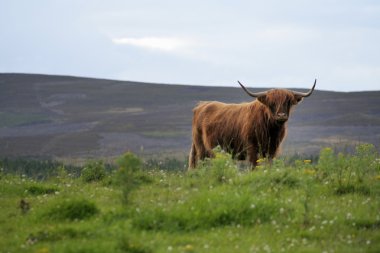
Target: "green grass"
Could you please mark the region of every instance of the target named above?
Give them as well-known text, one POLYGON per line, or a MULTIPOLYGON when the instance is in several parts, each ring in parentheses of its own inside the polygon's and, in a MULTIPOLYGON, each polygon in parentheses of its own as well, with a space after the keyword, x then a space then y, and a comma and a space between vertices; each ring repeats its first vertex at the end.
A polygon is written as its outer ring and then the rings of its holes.
POLYGON ((25 188, 27 193, 34 195, 55 194, 53 193, 55 193, 59 191, 59 189, 55 186, 41 185, 37 184, 33 184, 25 188))
MULTIPOLYGON (((37 181, 27 177, 6 173, 0 173, 0 252, 133 252, 138 253, 161 252, 380 252, 380 164, 379 155, 372 145, 360 145, 354 154, 337 154, 331 149, 322 150, 318 162, 298 160, 291 167, 278 159, 270 166, 262 161, 255 171, 241 170, 227 154, 217 152, 216 158, 205 162, 196 170, 187 173, 182 170, 170 171, 154 169, 146 170, 140 160, 129 152, 118 159, 114 170, 99 178, 87 181, 64 172, 61 166, 55 176, 42 181, 37 181), (28 208, 21 209, 21 200, 29 204, 28 208)), ((98 170, 87 170, 89 178, 98 174, 98 170)))

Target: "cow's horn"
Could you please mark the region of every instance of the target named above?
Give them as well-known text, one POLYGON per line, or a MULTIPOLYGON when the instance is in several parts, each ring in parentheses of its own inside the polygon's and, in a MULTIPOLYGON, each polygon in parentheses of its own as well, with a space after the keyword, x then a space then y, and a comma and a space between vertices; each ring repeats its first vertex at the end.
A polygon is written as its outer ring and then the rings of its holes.
POLYGON ((242 83, 241 84, 239 80, 238 82, 239 84, 248 95, 252 97, 258 97, 266 94, 266 92, 258 92, 254 93, 249 91, 244 87, 242 83))
POLYGON ((301 96, 302 97, 306 97, 310 96, 313 92, 316 85, 317 80, 316 78, 313 86, 309 92, 305 93, 293 91, 294 94, 297 95, 301 96))

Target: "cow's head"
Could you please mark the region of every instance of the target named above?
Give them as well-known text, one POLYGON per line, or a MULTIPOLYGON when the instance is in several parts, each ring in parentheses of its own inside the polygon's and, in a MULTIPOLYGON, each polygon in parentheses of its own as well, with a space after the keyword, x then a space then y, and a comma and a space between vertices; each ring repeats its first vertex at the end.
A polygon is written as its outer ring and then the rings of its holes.
POLYGON ((248 91, 238 80, 238 82, 245 92, 252 97, 254 97, 266 106, 269 110, 273 119, 278 123, 283 123, 287 121, 292 107, 300 102, 303 98, 311 95, 314 90, 317 81, 316 78, 314 84, 309 92, 305 93, 287 90, 285 89, 273 89, 268 91, 255 93, 248 91))

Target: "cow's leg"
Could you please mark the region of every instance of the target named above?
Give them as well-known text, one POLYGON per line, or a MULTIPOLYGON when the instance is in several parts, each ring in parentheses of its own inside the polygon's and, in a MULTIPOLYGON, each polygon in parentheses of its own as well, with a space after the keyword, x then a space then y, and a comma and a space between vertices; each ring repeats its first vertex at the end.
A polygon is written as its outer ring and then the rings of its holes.
POLYGON ((205 148, 204 152, 204 156, 203 159, 206 158, 213 158, 215 157, 215 153, 213 152, 211 148, 205 148))
POLYGON ((269 148, 268 151, 267 157, 270 165, 272 165, 273 161, 274 158, 278 155, 279 151, 279 147, 280 143, 278 142, 274 143, 271 143, 269 148))
POLYGON ((209 136, 203 135, 203 138, 202 138, 204 146, 205 152, 205 157, 212 158, 216 157, 215 156, 214 152, 212 151, 213 147, 215 147, 216 146, 212 143, 211 138, 211 136, 209 136))
POLYGON ((189 170, 192 169, 194 169, 196 167, 197 159, 197 153, 196 148, 193 142, 192 144, 189 156, 189 170))
POLYGON ((199 160, 204 160, 204 159, 206 156, 206 150, 204 146, 202 135, 202 133, 200 130, 194 129, 193 132, 192 144, 189 156, 189 169, 192 169, 196 167, 199 160))
POLYGON ((268 156, 268 161, 270 166, 272 166, 273 160, 276 155, 276 153, 269 153, 268 156))
POLYGON ((252 146, 247 149, 247 153, 250 164, 251 162, 252 170, 256 167, 258 158, 257 149, 254 147, 252 146))
POLYGON ((208 144, 205 149, 206 157, 210 158, 214 158, 215 156, 215 154, 212 149, 212 145, 210 145, 208 144))
POLYGON ((246 160, 247 155, 246 154, 245 152, 240 152, 237 156, 237 160, 243 161, 246 160))
POLYGON ((272 162, 275 157, 280 153, 280 147, 281 143, 284 138, 286 134, 286 130, 285 127, 282 127, 278 133, 277 137, 270 140, 270 143, 268 149, 268 159, 270 163, 271 166, 272 164, 272 162))

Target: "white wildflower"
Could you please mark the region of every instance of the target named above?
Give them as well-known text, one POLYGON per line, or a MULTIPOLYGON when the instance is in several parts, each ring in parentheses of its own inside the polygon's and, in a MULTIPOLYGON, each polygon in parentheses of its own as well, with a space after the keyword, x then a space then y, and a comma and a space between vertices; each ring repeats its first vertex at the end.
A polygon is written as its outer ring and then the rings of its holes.
POLYGON ((266 244, 263 248, 264 251, 267 252, 271 252, 271 250, 269 246, 269 245, 266 244))

